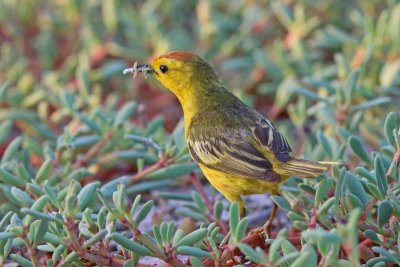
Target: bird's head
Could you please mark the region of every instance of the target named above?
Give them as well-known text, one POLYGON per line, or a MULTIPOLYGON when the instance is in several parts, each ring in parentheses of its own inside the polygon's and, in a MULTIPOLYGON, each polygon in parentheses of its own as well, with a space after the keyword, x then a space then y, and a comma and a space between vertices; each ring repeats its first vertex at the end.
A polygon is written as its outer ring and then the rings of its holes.
POLYGON ((165 86, 173 92, 181 101, 185 101, 185 96, 196 94, 201 94, 210 87, 215 86, 215 83, 221 83, 220 79, 211 66, 199 56, 191 52, 185 51, 172 51, 158 57, 149 64, 137 65, 137 71, 151 74, 165 86))

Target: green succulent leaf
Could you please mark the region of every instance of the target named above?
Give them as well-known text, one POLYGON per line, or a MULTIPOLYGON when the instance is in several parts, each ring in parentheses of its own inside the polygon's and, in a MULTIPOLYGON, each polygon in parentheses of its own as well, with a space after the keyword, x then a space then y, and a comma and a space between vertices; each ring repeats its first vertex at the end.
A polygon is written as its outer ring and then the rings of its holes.
POLYGON ((365 148, 362 142, 359 137, 354 136, 350 136, 348 140, 348 143, 353 152, 362 160, 369 165, 373 164, 372 163, 372 161, 365 148))
POLYGON ((369 229, 364 232, 364 236, 368 238, 378 244, 381 242, 381 241, 378 236, 376 232, 372 230, 369 230, 369 229))
POLYGON ((11 189, 11 193, 15 199, 19 202, 20 205, 24 207, 31 206, 34 202, 34 200, 30 197, 28 193, 22 190, 17 187, 12 187, 11 189))
POLYGON ((31 215, 31 216, 45 220, 47 220, 57 222, 62 222, 55 216, 53 216, 49 214, 44 213, 30 209, 26 208, 22 208, 21 211, 22 212, 31 215))
POLYGON ((138 212, 135 219, 134 224, 137 227, 147 216, 151 210, 154 205, 154 201, 153 200, 149 200, 151 201, 146 202, 141 208, 138 212))
POLYGON ((193 171, 198 167, 197 163, 184 163, 182 164, 175 164, 155 171, 147 175, 146 175, 145 179, 165 179, 178 177, 183 175, 188 174, 193 171))
POLYGON ((191 266, 196 267, 203 267, 203 265, 201 261, 200 259, 199 261, 199 259, 195 257, 191 257, 190 260, 190 262, 191 266))
POLYGON ((0 165, 2 165, 7 162, 11 160, 17 152, 20 147, 22 142, 22 138, 21 137, 17 137, 13 139, 7 147, 5 151, 4 151, 1 159, 1 163, 0 165))
POLYGON ((232 232, 234 234, 236 233, 237 227, 239 223, 240 216, 239 209, 237 202, 235 202, 230 206, 229 217, 229 225, 232 232))
POLYGON ((315 205, 318 205, 323 199, 331 188, 333 183, 333 181, 331 178, 327 177, 320 182, 317 188, 317 190, 315 196, 315 205))
POLYGON ((372 250, 375 252, 383 255, 390 259, 391 261, 397 264, 400 264, 400 259, 399 259, 393 255, 383 248, 375 246, 376 247, 372 247, 372 250))
POLYGON ((0 181, 10 185, 19 187, 23 187, 25 186, 25 182, 19 177, 12 174, 4 169, 0 167, 0 181))
POLYGON ((108 230, 107 229, 103 229, 88 240, 87 240, 83 246, 85 248, 87 248, 104 239, 107 234, 108 234, 108 230))
MULTIPOLYGON (((181 229, 177 229, 177 230, 174 235, 172 240, 174 241, 172 243, 173 247, 177 247, 177 243, 186 235, 184 231, 181 229)), ((161 239, 161 233, 160 235, 160 241, 161 239)))
POLYGON ((35 180, 39 183, 41 183, 47 179, 49 179, 51 173, 53 169, 52 163, 53 164, 51 159, 47 159, 41 166, 38 172, 37 173, 35 180))
POLYGON ((384 128, 385 135, 387 140, 391 146, 395 149, 397 148, 396 141, 394 135, 396 134, 395 129, 400 126, 397 123, 397 114, 394 112, 390 112, 387 116, 385 121, 384 128))
POLYGON ((4 215, 0 222, 0 231, 2 231, 9 222, 11 219, 13 215, 13 213, 14 212, 10 211, 8 213, 4 215))
POLYGON ((215 202, 214 207, 214 216, 217 221, 220 220, 223 210, 223 206, 221 202, 220 201, 216 201, 218 202, 215 202))
POLYGON ((242 243, 240 243, 237 245, 241 252, 246 255, 246 259, 250 260, 258 264, 262 264, 264 263, 264 259, 251 247, 249 245, 242 243))
POLYGON ((379 189, 382 195, 386 195, 387 189, 388 189, 387 180, 384 168, 383 163, 379 155, 375 157, 375 170, 376 182, 379 189))
POLYGON ((0 241, 9 239, 10 238, 14 237, 14 234, 10 232, 4 232, 0 233, 0 241))
POLYGON ((79 212, 86 208, 87 205, 89 201, 92 197, 96 191, 100 184, 99 182, 95 182, 88 184, 84 187, 82 189, 77 196, 77 209, 79 212))
POLYGON ((122 107, 121 108, 116 115, 114 121, 114 127, 118 127, 128 120, 132 115, 137 105, 136 101, 129 101, 122 107))
POLYGON ((378 207, 378 226, 381 228, 387 223, 392 215, 392 211, 393 209, 389 201, 385 200, 383 201, 382 201, 378 207))
POLYGON ((24 267, 33 267, 33 266, 32 262, 17 254, 10 254, 9 256, 11 260, 19 264, 24 267))
POLYGON ((191 233, 190 233, 184 237, 183 237, 176 243, 176 247, 185 246, 189 246, 194 244, 204 239, 207 234, 207 229, 202 228, 196 230, 191 233))
POLYGON ((213 258, 213 256, 209 253, 196 247, 184 246, 180 246, 179 248, 178 246, 177 252, 187 255, 192 256, 203 258, 213 258))
POLYGON ((289 202, 283 197, 279 196, 273 196, 271 197, 273 200, 279 207, 288 211, 291 211, 291 207, 289 202))
POLYGON ((248 218, 243 218, 239 223, 236 230, 235 237, 236 242, 238 242, 244 238, 245 236, 247 227, 249 222, 248 218))
POLYGON ((352 101, 353 95, 357 88, 357 82, 359 78, 360 72, 360 70, 358 69, 350 72, 346 81, 344 88, 345 96, 346 100, 346 104, 348 104, 349 105, 352 101))
POLYGON ((380 97, 382 98, 377 98, 363 103, 356 106, 351 107, 350 110, 352 112, 356 112, 358 111, 368 109, 377 106, 390 103, 393 100, 389 97, 380 97))
POLYGON ((368 201, 366 193, 364 188, 361 183, 352 173, 348 172, 347 171, 346 178, 346 182, 350 192, 356 196, 361 202, 363 207, 365 207, 368 203, 368 201))
POLYGON ((124 236, 118 233, 113 233, 112 235, 111 233, 111 238, 116 242, 125 248, 129 250, 137 253, 141 255, 152 255, 152 253, 149 249, 142 245, 136 242, 131 240, 124 236))

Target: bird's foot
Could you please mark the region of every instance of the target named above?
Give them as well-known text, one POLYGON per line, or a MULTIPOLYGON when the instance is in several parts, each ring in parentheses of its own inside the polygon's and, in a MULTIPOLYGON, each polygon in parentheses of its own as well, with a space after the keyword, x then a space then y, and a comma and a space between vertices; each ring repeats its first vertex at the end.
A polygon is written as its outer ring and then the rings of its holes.
POLYGON ((253 235, 263 233, 264 230, 263 227, 258 227, 249 231, 249 235, 253 235))
POLYGON ((271 234, 272 224, 272 220, 270 219, 264 224, 263 229, 263 231, 266 238, 267 239, 272 238, 271 234))
POLYGON ((253 229, 249 232, 249 235, 260 234, 267 239, 271 238, 272 237, 271 234, 272 222, 273 221, 269 220, 261 227, 260 227, 253 229))

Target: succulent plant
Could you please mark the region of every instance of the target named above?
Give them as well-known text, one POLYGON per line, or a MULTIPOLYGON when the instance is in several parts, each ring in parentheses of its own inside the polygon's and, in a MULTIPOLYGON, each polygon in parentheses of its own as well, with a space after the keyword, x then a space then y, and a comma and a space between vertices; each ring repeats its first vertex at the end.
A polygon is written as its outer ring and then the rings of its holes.
POLYGON ((0 267, 11 261, 23 266, 141 266, 144 255, 159 259, 159 266, 215 266, 256 264, 262 266, 400 266, 400 191, 399 187, 400 137, 399 129, 400 83, 400 4, 396 1, 292 1, 165 1, 149 0, 142 3, 123 1, 0 1, 0 267), (203 189, 201 171, 191 159, 186 146, 179 110, 173 99, 165 96, 156 100, 164 92, 153 90, 158 85, 152 80, 130 79, 121 75, 122 70, 135 60, 146 60, 152 55, 175 49, 193 50, 212 62, 238 96, 274 121, 299 156, 315 160, 341 161, 343 165, 316 179, 289 178, 281 187, 282 195, 272 198, 286 212, 291 224, 266 240, 257 235, 249 235, 249 218, 240 218, 236 203, 228 207, 215 191, 203 189), (188 222, 155 220, 160 201, 181 200, 174 217, 188 222), (229 245, 219 247, 220 242, 230 229, 232 236, 229 245))

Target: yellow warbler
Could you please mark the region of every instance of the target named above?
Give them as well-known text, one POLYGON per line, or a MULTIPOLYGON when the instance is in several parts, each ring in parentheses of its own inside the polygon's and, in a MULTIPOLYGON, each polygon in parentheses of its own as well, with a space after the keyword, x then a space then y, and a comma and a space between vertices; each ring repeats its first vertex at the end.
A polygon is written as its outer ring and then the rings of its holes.
MULTIPOLYGON (((279 194, 279 185, 291 176, 314 178, 326 171, 335 162, 316 162, 295 158, 290 156, 291 149, 287 141, 273 124, 256 111, 246 105, 226 89, 221 79, 210 65, 196 54, 185 51, 172 51, 157 58, 149 64, 138 65, 134 68, 125 70, 124 72, 144 72, 152 75, 176 95, 180 102, 184 111, 185 133, 187 144, 192 157, 199 165, 209 182, 231 202, 236 201, 243 214, 245 206, 241 196, 269 192, 273 195, 279 194)), ((275 203, 269 219, 263 227, 264 232, 268 236, 271 229, 273 219, 278 207, 275 203)))

